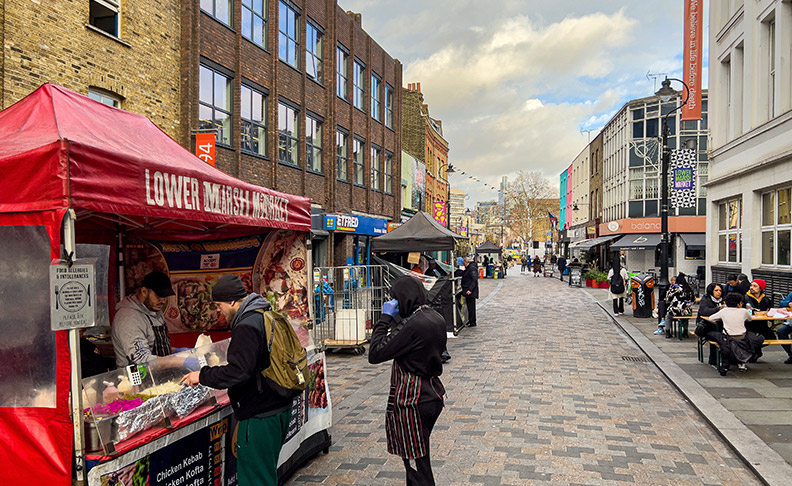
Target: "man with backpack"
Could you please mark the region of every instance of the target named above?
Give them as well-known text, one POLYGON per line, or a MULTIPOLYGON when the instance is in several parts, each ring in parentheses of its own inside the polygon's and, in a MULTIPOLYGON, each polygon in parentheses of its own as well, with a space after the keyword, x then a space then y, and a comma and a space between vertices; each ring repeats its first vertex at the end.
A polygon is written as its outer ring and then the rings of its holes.
POLYGON ((185 375, 181 382, 190 386, 200 384, 217 389, 228 389, 228 394, 238 422, 236 436, 238 484, 242 486, 278 485, 277 462, 287 431, 290 418, 290 410, 293 397, 279 393, 261 372, 270 368, 272 356, 276 350, 269 349, 268 335, 272 335, 273 331, 265 329, 265 315, 271 306, 260 294, 248 293, 239 277, 228 273, 220 278, 212 288, 212 299, 231 325, 232 337, 227 354, 228 364, 220 366, 205 366, 200 370, 185 375))

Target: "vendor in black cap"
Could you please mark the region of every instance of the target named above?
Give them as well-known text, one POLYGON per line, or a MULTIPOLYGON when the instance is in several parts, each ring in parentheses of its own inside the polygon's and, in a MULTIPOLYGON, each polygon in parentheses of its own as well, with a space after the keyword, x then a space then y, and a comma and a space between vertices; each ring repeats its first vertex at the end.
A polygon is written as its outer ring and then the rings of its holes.
POLYGON ((116 360, 116 366, 121 367, 131 364, 144 363, 150 360, 152 356, 166 356, 172 353, 168 332, 163 313, 167 305, 168 298, 175 295, 169 277, 163 272, 155 271, 146 275, 136 292, 122 300, 118 305, 111 331, 116 360))

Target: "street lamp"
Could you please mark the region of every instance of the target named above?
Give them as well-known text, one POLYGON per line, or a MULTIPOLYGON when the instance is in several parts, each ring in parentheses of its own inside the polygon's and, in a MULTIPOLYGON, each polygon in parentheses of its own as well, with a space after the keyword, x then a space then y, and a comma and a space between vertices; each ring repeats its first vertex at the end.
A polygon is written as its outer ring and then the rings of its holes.
POLYGON ((666 114, 663 118, 662 140, 661 179, 661 206, 660 210, 661 222, 661 233, 660 252, 661 256, 660 275, 657 284, 659 293, 658 306, 658 320, 665 319, 665 297, 670 284, 668 273, 669 242, 668 217, 669 210, 668 191, 668 173, 670 162, 670 152, 668 148, 668 137, 670 130, 668 118, 686 104, 689 98, 689 89, 685 82, 679 79, 666 77, 659 90, 655 93, 660 99, 663 104, 680 94, 670 86, 672 81, 676 81, 682 84, 685 89, 685 97, 681 104, 666 114))

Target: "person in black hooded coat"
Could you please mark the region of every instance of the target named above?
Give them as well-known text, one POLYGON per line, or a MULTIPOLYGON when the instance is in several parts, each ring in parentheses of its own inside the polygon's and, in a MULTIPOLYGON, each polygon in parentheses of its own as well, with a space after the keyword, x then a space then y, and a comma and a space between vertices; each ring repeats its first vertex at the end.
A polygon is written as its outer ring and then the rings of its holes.
POLYGON ((389 293, 395 299, 384 304, 382 315, 373 328, 368 357, 370 363, 375 364, 393 359, 390 390, 386 412, 386 435, 388 452, 403 457, 408 485, 423 486, 435 486, 431 467, 429 439, 432 429, 444 406, 445 389, 439 377, 442 373, 442 353, 446 346, 447 337, 444 317, 427 306, 427 294, 422 283, 409 275, 396 279, 389 293), (412 467, 410 460, 415 460, 416 468, 412 467))

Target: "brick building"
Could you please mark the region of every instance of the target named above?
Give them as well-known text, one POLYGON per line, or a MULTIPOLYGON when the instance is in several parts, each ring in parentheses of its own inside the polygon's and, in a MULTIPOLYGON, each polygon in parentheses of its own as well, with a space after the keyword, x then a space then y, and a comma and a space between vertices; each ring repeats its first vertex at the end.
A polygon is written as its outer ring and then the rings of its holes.
POLYGON ((449 196, 448 175, 448 163, 449 143, 443 138, 442 121, 430 117, 428 105, 424 103, 424 99, 421 90, 420 83, 410 83, 407 88, 402 88, 402 146, 404 151, 425 162, 426 167, 425 208, 435 219, 446 227, 448 222, 448 200, 449 196))
POLYGON ((4 26, 0 32, 3 48, 0 54, 0 109, 7 108, 47 82, 53 82, 111 105, 147 116, 170 136, 177 138, 180 133, 180 9, 178 0, 137 0, 133 2, 114 0, 50 0, 39 2, 27 0, 1 0, 0 17, 4 26))
POLYGON ((272 0, 266 1, 182 0, 181 53, 182 103, 180 143, 192 148, 196 131, 217 129, 217 167, 243 180, 289 193, 305 195, 312 199, 319 233, 330 236, 314 238, 314 265, 344 265, 350 255, 355 262, 364 262, 369 241, 386 221, 400 219, 400 120, 402 64, 387 54, 361 27, 361 15, 343 11, 334 0, 272 0), (329 225, 327 215, 337 215, 339 224, 329 225), (355 224, 340 224, 341 219, 355 224))

